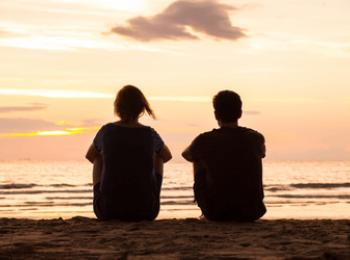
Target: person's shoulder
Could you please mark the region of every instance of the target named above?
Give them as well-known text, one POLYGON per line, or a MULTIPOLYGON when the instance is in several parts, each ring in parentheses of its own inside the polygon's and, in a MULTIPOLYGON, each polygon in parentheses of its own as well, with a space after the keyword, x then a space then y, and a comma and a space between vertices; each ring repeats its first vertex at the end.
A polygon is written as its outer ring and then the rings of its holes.
POLYGON ((160 138, 160 136, 157 131, 153 128, 149 126, 146 126, 142 128, 145 131, 149 132, 153 138, 160 138))
POLYGON ((110 123, 107 123, 101 126, 99 130, 99 133, 103 134, 113 132, 118 129, 118 125, 117 125, 112 122, 108 122, 110 123))
POLYGON ((258 132, 258 131, 251 128, 245 127, 239 127, 242 131, 246 131, 248 133, 256 134, 260 134, 260 135, 262 134, 258 132))
POLYGON ((108 137, 108 133, 106 133, 110 131, 108 130, 110 126, 111 123, 107 123, 107 124, 101 126, 98 130, 96 136, 96 140, 100 140, 105 139, 103 138, 107 135, 108 137))
POLYGON ((200 136, 204 137, 211 136, 216 134, 221 130, 219 129, 214 129, 216 128, 213 129, 209 131, 202 132, 202 133, 197 136, 200 136))
POLYGON ((198 145, 198 143, 207 142, 208 140, 212 140, 218 133, 218 129, 213 129, 210 131, 208 131, 200 133, 199 135, 194 138, 193 143, 193 144, 197 143, 198 145))
POLYGON ((114 123, 110 122, 111 123, 107 123, 101 126, 100 131, 106 131, 106 130, 116 126, 114 123))
POLYGON ((264 137, 261 133, 256 130, 250 128, 244 127, 240 127, 241 130, 244 134, 252 136, 259 138, 264 139, 264 137))
POLYGON ((101 126, 101 130, 103 128, 107 128, 112 127, 117 125, 111 122, 108 123, 107 123, 101 126))
POLYGON ((147 131, 150 131, 152 134, 153 136, 154 134, 158 135, 157 131, 153 128, 149 126, 144 126, 146 127, 141 128, 147 131))

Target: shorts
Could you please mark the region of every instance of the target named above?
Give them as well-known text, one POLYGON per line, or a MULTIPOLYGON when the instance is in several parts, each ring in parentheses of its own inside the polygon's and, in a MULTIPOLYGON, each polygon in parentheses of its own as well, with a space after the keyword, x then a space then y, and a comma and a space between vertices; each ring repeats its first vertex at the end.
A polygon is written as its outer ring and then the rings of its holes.
POLYGON ((163 178, 161 174, 155 173, 157 186, 155 191, 151 195, 151 200, 150 207, 144 210, 126 209, 112 203, 106 200, 103 195, 100 191, 100 181, 95 185, 93 189, 94 194, 93 201, 93 206, 94 212, 97 218, 102 221, 107 221, 113 219, 118 219, 124 221, 131 221, 154 220, 157 216, 160 209, 160 194, 162 183, 163 178))

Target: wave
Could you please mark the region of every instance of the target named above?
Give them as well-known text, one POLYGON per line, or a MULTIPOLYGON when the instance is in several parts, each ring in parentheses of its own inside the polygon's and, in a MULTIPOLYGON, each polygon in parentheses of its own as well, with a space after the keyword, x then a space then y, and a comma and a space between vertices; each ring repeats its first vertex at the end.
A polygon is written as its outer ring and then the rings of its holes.
MULTIPOLYGON (((295 189, 322 189, 345 188, 350 188, 350 183, 297 183, 293 184, 265 184, 263 188, 267 191, 273 191, 271 192, 277 191, 295 189)), ((44 187, 47 188, 65 188, 92 187, 93 185, 92 183, 80 184, 69 184, 65 183, 51 184, 38 184, 32 183, 28 184, 20 183, 12 183, 0 185, 0 195, 2 190, 21 189, 28 189, 44 187)), ((162 190, 168 191, 187 190, 192 190, 194 187, 190 186, 164 187, 163 185, 162 190)))
POLYGON ((60 184, 44 184, 46 185, 39 184, 35 184, 33 183, 29 184, 25 184, 11 183, 13 184, 8 184, 0 185, 0 190, 3 189, 27 189, 35 187, 52 187, 56 188, 67 187, 77 187, 92 186, 92 183, 84 184, 77 185, 64 183, 60 184))
MULTIPOLYGON (((41 202, 29 201, 23 203, 13 204, 0 204, 0 208, 26 208, 47 207, 81 207, 90 206, 93 204, 92 199, 91 197, 89 202, 71 202, 73 203, 65 202, 63 203, 61 202, 45 201, 41 202)), ((167 201, 159 203, 163 206, 168 205, 166 206, 172 205, 170 206, 179 205, 197 205, 193 200, 189 200, 183 201, 179 200, 181 201, 167 201)))
MULTIPOLYGON (((92 183, 82 184, 77 185, 64 183, 58 184, 36 184, 32 183, 30 184, 25 184, 13 183, 11 184, 6 184, 0 185, 0 190, 5 189, 5 190, 12 189, 28 189, 36 187, 40 187, 51 188, 49 187, 57 188, 70 187, 74 188, 79 187, 88 187, 86 186, 92 187, 93 185, 92 183)), ((179 186, 177 187, 162 187, 162 190, 189 190, 194 188, 191 186, 179 186)))
POLYGON ((332 194, 328 195, 308 195, 310 194, 304 195, 297 195, 289 194, 285 194, 283 195, 279 195, 269 196, 271 197, 288 198, 308 199, 312 198, 319 199, 350 199, 350 194, 342 195, 336 195, 332 194))
POLYGON ((88 189, 84 190, 35 190, 17 191, 0 191, 0 195, 12 195, 35 194, 52 193, 92 193, 92 189, 88 189))
POLYGON ((296 188, 300 189, 305 188, 315 188, 320 189, 337 188, 348 188, 350 187, 350 183, 302 183, 298 184, 290 184, 290 186, 296 188))
MULTIPOLYGON (((24 203, 4 204, 0 204, 0 211, 8 211, 16 208, 21 210, 19 211, 28 210, 35 210, 39 208, 65 208, 65 211, 69 207, 91 207, 92 212, 92 208, 93 202, 91 198, 87 203, 86 201, 82 202, 59 202, 45 201, 41 202, 29 201, 24 203)), ((326 205, 338 203, 340 202, 336 201, 321 201, 317 200, 309 200, 305 201, 295 200, 285 200, 273 201, 265 200, 264 202, 266 206, 271 207, 282 207, 287 205, 292 206, 297 206, 320 205, 326 205)), ((190 206, 194 208, 198 209, 197 203, 192 200, 188 200, 182 201, 171 200, 171 201, 160 202, 160 206, 190 206)), ((171 210, 184 210, 186 209, 180 208, 174 208, 171 210)), ((165 210, 168 208, 161 208, 161 210, 165 210)), ((350 203, 349 201, 345 203, 350 203)))
POLYGON ((39 185, 35 184, 6 184, 4 185, 0 185, 0 189, 17 189, 32 188, 39 185))
POLYGON ((191 186, 181 186, 177 187, 163 187, 161 188, 162 192, 164 190, 172 191, 170 190, 193 190, 193 187, 191 186))
MULTIPOLYGON (((17 190, 19 189, 23 189, 26 187, 21 187, 23 188, 17 188, 14 190, 9 190, 9 188, 2 190, 0 188, 0 195, 7 195, 34 194, 53 193, 91 193, 94 191, 90 188, 91 189, 62 189, 64 190, 58 189, 48 189, 42 190, 44 189, 38 190, 17 190)), ((175 187, 173 188, 162 188, 162 191, 167 190, 167 191, 178 190, 188 190, 193 188, 191 187, 175 187)), ((178 198, 182 198, 181 194, 178 198)), ((80 186, 75 186, 78 187, 82 187, 80 186)))
MULTIPOLYGON (((93 199, 93 196, 63 196, 65 197, 59 196, 50 196, 52 197, 47 197, 44 199, 51 200, 71 200, 75 199, 80 200, 89 199, 87 200, 93 199)), ((161 196, 161 199, 189 199, 193 201, 194 200, 194 196, 193 195, 191 196, 181 195, 179 196, 161 196)), ((1 196, 0 198, 1 200, 1 196)))
POLYGON ((350 183, 297 183, 295 184, 274 184, 264 185, 264 190, 273 192, 284 191, 299 189, 327 189, 346 188, 350 188, 350 183))
POLYGON ((161 198, 164 199, 170 199, 174 198, 181 199, 186 199, 184 198, 188 199, 192 199, 192 200, 194 199, 194 195, 187 195, 171 196, 165 196, 161 195, 161 198))
POLYGON ((92 205, 92 200, 91 202, 85 203, 62 203, 44 202, 27 202, 23 204, 10 204, 6 205, 0 204, 0 208, 22 208, 45 207, 81 207, 88 206, 92 205))
POLYGON ((187 200, 183 201, 182 200, 178 201, 167 201, 159 203, 162 205, 197 205, 197 203, 192 200, 187 200))

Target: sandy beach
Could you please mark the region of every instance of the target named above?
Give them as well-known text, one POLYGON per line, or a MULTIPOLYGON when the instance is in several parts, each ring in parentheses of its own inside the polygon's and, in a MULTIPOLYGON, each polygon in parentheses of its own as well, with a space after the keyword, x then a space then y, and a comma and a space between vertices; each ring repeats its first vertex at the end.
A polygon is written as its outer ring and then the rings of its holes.
POLYGON ((286 259, 292 260, 303 259, 350 259, 350 220, 297 220, 291 219, 269 220, 260 220, 254 223, 214 222, 192 218, 184 219, 162 219, 151 222, 145 221, 134 223, 115 221, 101 222, 96 219, 78 216, 68 219, 60 219, 39 220, 7 218, 0 219, 0 259, 99 259, 103 260, 114 259, 180 259, 184 260, 205 259, 286 259))

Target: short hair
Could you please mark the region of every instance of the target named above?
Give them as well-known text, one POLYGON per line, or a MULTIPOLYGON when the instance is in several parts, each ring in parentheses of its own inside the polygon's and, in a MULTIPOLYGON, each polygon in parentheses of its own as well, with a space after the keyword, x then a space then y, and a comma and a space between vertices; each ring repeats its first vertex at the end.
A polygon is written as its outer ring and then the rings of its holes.
POLYGON ((232 91, 228 90, 223 90, 225 91, 220 91, 217 95, 213 97, 213 105, 217 119, 220 120, 224 123, 237 122, 237 120, 241 117, 242 113, 242 102, 240 96, 236 93, 232 91))
POLYGON ((143 93, 136 87, 132 85, 127 85, 120 89, 116 96, 114 103, 114 113, 124 122, 128 122, 134 120, 143 115, 146 111, 151 118, 157 119, 147 100, 143 93))

